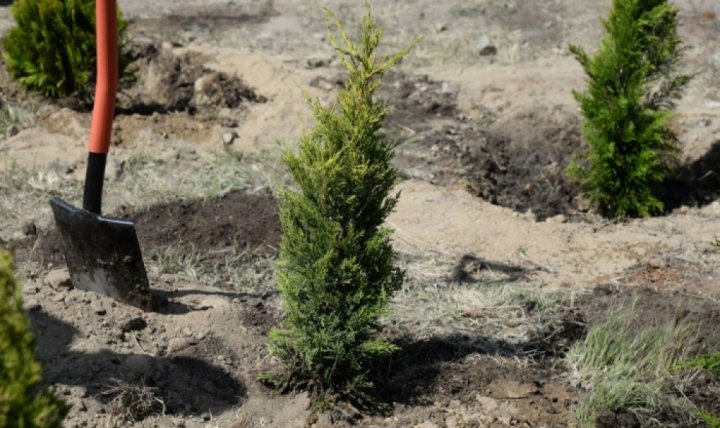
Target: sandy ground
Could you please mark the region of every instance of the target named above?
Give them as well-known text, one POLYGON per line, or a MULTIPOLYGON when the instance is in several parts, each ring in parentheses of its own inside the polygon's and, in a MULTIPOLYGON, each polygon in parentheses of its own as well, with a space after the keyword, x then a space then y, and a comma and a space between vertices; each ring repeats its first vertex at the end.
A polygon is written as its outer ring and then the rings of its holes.
MULTIPOLYGON (((223 148, 225 134, 237 132, 229 151, 237 154, 275 156, 281 144, 294 144, 304 126, 312 125, 303 92, 329 102, 339 70, 325 39, 321 5, 331 8, 351 27, 362 14, 362 2, 332 1, 212 0, 154 1, 119 0, 137 43, 154 42, 177 56, 194 55, 206 69, 236 76, 268 101, 248 103, 201 117, 180 111, 164 114, 126 114, 117 117, 109 176, 119 182, 125 168, 154 162, 174 170, 193 170, 223 148)), ((589 213, 578 220, 558 215, 539 222, 533 214, 491 204, 467 191, 462 182, 442 183, 411 176, 397 185, 402 199, 387 223, 395 230, 393 240, 408 269, 411 283, 420 288, 449 276, 455 263, 466 255, 501 265, 519 266, 530 272, 517 285, 582 294, 594 286, 628 287, 639 281, 660 291, 690 293, 718 304, 720 285, 716 272, 720 259, 711 242, 720 235, 720 202, 680 208, 665 216, 613 224, 589 213), (643 281, 636 274, 639 269, 672 269, 683 267, 671 280, 643 281)), ((202 293, 188 275, 170 275, 151 269, 151 282, 172 295, 173 310, 147 315, 100 298, 47 285, 46 274, 59 266, 29 258, 18 260, 29 300, 37 304, 33 321, 53 339, 40 339, 41 355, 64 354, 63 366, 83 364, 105 371, 101 357, 114 359, 125 368, 129 354, 147 356, 138 370, 144 380, 179 372, 172 385, 154 382, 186 398, 193 394, 178 384, 197 382, 192 371, 207 370, 211 379, 194 404, 175 406, 170 417, 152 416, 136 426, 304 426, 308 399, 303 395, 274 397, 253 380, 267 361, 263 345, 267 329, 281 313, 276 300, 230 293, 221 286, 203 284, 202 293), (121 332, 118 338, 115 325, 141 316, 153 330, 121 332), (268 305, 269 318, 255 324, 247 309, 252 304, 268 305), (212 378, 215 365, 243 380, 237 384, 212 378), (215 390, 229 391, 242 399, 211 404, 215 390), (74 317, 78 307, 87 308, 78 320, 74 317)), ((600 20, 611 1, 568 0, 530 1, 501 0, 445 1, 416 0, 376 2, 374 12, 384 27, 387 46, 393 50, 423 36, 418 48, 399 67, 404 75, 427 75, 456 97, 453 116, 418 118, 408 131, 416 139, 452 124, 485 128, 524 140, 524 151, 544 150, 543 140, 532 137, 534 126, 544 124, 557 110, 578 116, 571 89, 582 89, 584 79, 581 68, 566 50, 569 43, 592 49, 601 33, 600 20), (489 43, 497 47, 497 55, 479 56, 477 46, 489 43), (529 114, 533 117, 518 130, 518 118, 529 114)), ((51 227, 49 207, 27 205, 46 194, 76 195, 83 172, 90 114, 20 96, 14 106, 21 113, 15 133, 0 141, 0 188, 13 185, 7 177, 18 167, 30 170, 27 204, 11 207, 11 200, 4 201, 8 216, 0 219, 0 240, 17 243, 26 238, 29 222, 44 231, 51 227)), ((686 162, 703 157, 720 138, 720 43, 714 36, 720 28, 720 5, 713 1, 680 0, 682 32, 689 46, 685 67, 698 73, 678 107, 676 123, 686 162)), ((511 419, 522 426, 572 426, 573 389, 566 384, 543 386, 542 395, 565 404, 545 413, 559 416, 523 420, 535 405, 527 393, 507 392, 490 378, 468 403, 463 397, 426 405, 404 403, 393 417, 367 420, 370 426, 509 426, 511 419)), ((104 388, 87 380, 70 385, 51 366, 51 377, 75 406, 68 426, 114 426, 118 416, 106 413, 107 403, 94 397, 104 388)), ((144 201, 117 191, 110 198, 113 209, 138 209, 166 200, 158 194, 144 201)), ((0 30, 12 25, 7 6, 0 8, 0 30)), ((510 387, 521 390, 538 375, 531 365, 523 383, 510 387)), ((498 367, 519 370, 507 355, 498 357, 498 367)), ((418 169, 434 167, 432 159, 418 169)))

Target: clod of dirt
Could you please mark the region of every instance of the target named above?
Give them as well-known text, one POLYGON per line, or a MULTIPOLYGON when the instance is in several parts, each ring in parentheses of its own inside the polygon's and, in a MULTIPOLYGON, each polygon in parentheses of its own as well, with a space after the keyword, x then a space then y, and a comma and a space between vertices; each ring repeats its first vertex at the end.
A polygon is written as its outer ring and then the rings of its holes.
POLYGON ((189 53, 180 56, 176 55, 169 49, 163 49, 151 43, 137 49, 136 60, 129 68, 133 78, 125 81, 122 85, 118 94, 117 109, 120 113, 149 115, 155 113, 164 113, 180 111, 186 111, 192 114, 200 111, 205 115, 224 108, 236 109, 246 102, 265 102, 266 98, 257 94, 239 78, 204 68, 201 54, 189 53))
POLYGON ((121 332, 126 333, 133 331, 140 331, 147 327, 147 322, 141 317, 135 317, 137 318, 132 318, 121 324, 120 327, 121 332))
POLYGON ((247 305, 242 313, 241 318, 244 325, 259 329, 261 334, 266 335, 272 327, 276 325, 278 321, 278 317, 271 311, 270 311, 262 301, 259 301, 253 305, 247 305))
POLYGON ((634 414, 628 413, 620 413, 618 414, 610 412, 606 412, 599 415, 596 420, 596 428, 640 428, 641 426, 640 422, 634 414))

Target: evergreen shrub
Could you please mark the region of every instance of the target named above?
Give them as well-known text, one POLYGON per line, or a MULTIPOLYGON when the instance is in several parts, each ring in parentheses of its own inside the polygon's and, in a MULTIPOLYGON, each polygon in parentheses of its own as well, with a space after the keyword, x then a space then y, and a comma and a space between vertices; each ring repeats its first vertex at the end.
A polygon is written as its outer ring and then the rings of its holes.
POLYGON ((270 333, 270 352, 282 361, 285 370, 281 378, 286 388, 303 388, 310 391, 317 405, 328 404, 335 398, 370 407, 377 403, 370 394, 373 384, 367 373, 372 364, 396 351, 397 346, 379 338, 380 317, 387 314, 389 301, 402 284, 404 273, 393 264, 396 255, 389 241, 390 231, 383 223, 397 203, 399 195, 392 192, 398 178, 396 169, 391 165, 395 146, 381 130, 389 110, 374 98, 383 76, 411 50, 411 46, 393 55, 381 56, 376 52, 382 35, 368 6, 359 40, 353 40, 335 15, 328 11, 326 17, 330 42, 348 73, 334 105, 324 106, 316 99, 309 100, 316 124, 300 138, 298 151, 286 150, 283 160, 297 185, 297 190, 282 190, 280 212, 283 234, 277 276, 286 316, 281 327, 270 333))
MULTIPOLYGON (((96 67, 95 0, 15 0, 11 9, 16 25, 9 30, 3 40, 4 59, 10 75, 22 85, 49 98, 69 96, 79 92, 87 91, 96 67)), ((119 37, 121 48, 121 72, 129 58, 129 54, 125 52, 127 23, 119 13, 118 22, 119 37)))
POLYGON ((0 427, 39 428, 61 428, 63 419, 69 410, 66 405, 49 392, 38 388, 41 380, 42 369, 35 356, 35 339, 30 330, 29 321, 22 308, 20 286, 13 277, 11 257, 8 253, 0 250, 0 427))
POLYGON ((595 54, 591 57, 580 47, 571 45, 570 49, 584 69, 588 80, 586 92, 574 92, 584 117, 583 134, 588 146, 587 152, 579 154, 569 168, 569 174, 581 184, 585 197, 605 215, 612 218, 622 218, 630 216, 645 216, 662 212, 664 204, 653 195, 653 187, 673 174, 678 162, 679 151, 676 137, 670 127, 674 104, 680 97, 691 76, 679 73, 678 69, 683 53, 682 41, 677 32, 678 8, 667 0, 614 0, 608 17, 603 23, 606 34, 595 54))

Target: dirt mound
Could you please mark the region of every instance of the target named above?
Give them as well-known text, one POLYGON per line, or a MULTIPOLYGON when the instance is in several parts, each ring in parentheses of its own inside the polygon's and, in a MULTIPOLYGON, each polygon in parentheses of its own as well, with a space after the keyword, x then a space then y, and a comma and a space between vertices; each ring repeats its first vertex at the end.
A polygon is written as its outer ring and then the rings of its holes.
MULTIPOLYGON (((257 195, 247 194, 241 191, 233 191, 220 198, 208 201, 196 200, 173 202, 155 206, 138 213, 126 212, 114 213, 119 216, 128 217, 134 220, 141 246, 146 255, 152 254, 156 249, 169 246, 188 251, 196 251, 203 256, 203 260, 210 260, 215 257, 221 257, 227 248, 257 250, 268 256, 276 255, 281 235, 276 199, 269 195, 257 195)), ((51 229, 40 237, 38 247, 32 254, 32 259, 44 265, 51 263, 56 266, 63 265, 64 261, 60 236, 56 229, 51 229)), ((22 251, 28 251, 34 243, 27 241, 18 248, 18 258, 23 258, 22 251)))
POLYGON ((265 102, 266 98, 256 93, 239 78, 204 68, 201 55, 190 53, 178 56, 169 49, 163 49, 151 43, 137 49, 136 59, 130 66, 130 74, 134 77, 120 87, 117 106, 118 111, 125 114, 142 114, 163 113, 179 111, 208 114, 223 108, 235 109, 247 102, 265 102))

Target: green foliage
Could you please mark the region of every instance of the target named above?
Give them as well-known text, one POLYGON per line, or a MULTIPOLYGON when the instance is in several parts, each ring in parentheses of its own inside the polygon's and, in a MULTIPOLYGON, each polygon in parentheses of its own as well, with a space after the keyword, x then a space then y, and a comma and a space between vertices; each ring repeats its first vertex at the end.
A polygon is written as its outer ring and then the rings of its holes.
MULTIPOLYGON (((703 370, 707 372, 716 379, 720 379, 720 352, 713 352, 715 353, 702 354, 696 357, 682 361, 673 367, 674 371, 689 370, 703 370)), ((710 428, 720 428, 720 416, 705 412, 699 412, 698 417, 710 428)))
MULTIPOLYGON (((86 90, 96 64, 95 17, 95 0, 18 0, 13 3, 11 9, 16 25, 9 30, 3 41, 4 57, 11 76, 28 89, 36 91, 49 98, 68 96, 86 90)), ((124 48, 127 22, 119 15, 118 24, 121 46, 121 54, 120 67, 122 72, 129 57, 124 48)))
POLYGON ((569 361, 575 368, 582 384, 590 390, 575 411, 581 426, 595 426, 596 417, 605 412, 625 412, 635 414, 641 422, 660 414, 679 422, 692 419, 694 409, 693 404, 672 395, 673 383, 670 373, 671 368, 680 360, 693 334, 692 328, 684 324, 671 324, 635 331, 631 326, 635 318, 632 310, 621 308, 609 313, 606 320, 592 328, 584 341, 575 345, 568 354, 569 361))
POLYGON ((678 370, 695 369, 701 369, 707 372, 714 377, 720 379, 720 352, 714 352, 716 353, 705 354, 683 361, 675 365, 674 369, 678 370))
POLYGON ((706 424, 708 428, 720 428, 720 416, 718 416, 708 413, 701 413, 698 415, 702 422, 706 424))
POLYGON ((389 299, 401 286, 404 273, 392 265, 396 255, 389 242, 390 230, 382 225, 395 206, 399 195, 390 195, 398 174, 391 164, 395 148, 381 131, 388 109, 377 103, 373 96, 383 75, 409 51, 411 47, 391 56, 378 57, 376 51, 381 39, 381 30, 377 28, 368 6, 360 39, 357 43, 348 34, 334 14, 327 12, 329 40, 348 72, 344 87, 339 91, 336 103, 326 108, 317 100, 309 100, 316 122, 314 129, 306 131, 300 140, 298 152, 286 151, 283 159, 300 191, 282 190, 280 212, 283 234, 277 277, 286 312, 283 328, 272 331, 270 339, 271 353, 282 361, 286 370, 283 377, 286 387, 308 388, 320 404, 332 396, 354 400, 357 404, 371 406, 373 401, 368 394, 373 385, 366 373, 371 363, 394 352, 397 347, 376 337, 380 329, 379 318, 387 313, 389 299))
POLYGON ((683 51, 682 42, 677 33, 677 21, 678 9, 667 0, 615 0, 608 18, 603 22, 606 35, 595 55, 591 57, 579 46, 570 46, 571 50, 585 70, 588 80, 587 92, 574 92, 584 117, 583 134, 590 149, 585 153, 579 154, 569 169, 569 174, 581 184, 585 195, 601 212, 610 217, 644 216, 661 212, 664 205, 652 194, 652 186, 662 181, 673 173, 677 165, 679 152, 676 138, 669 126, 675 101, 679 99, 691 76, 680 74, 676 71, 681 60, 683 51))
POLYGON ((47 391, 38 391, 42 369, 35 357, 35 340, 29 328, 29 322, 21 307, 21 289, 12 275, 10 255, 0 249, 0 427, 47 428, 61 427, 63 418, 67 413, 67 406, 47 391))

